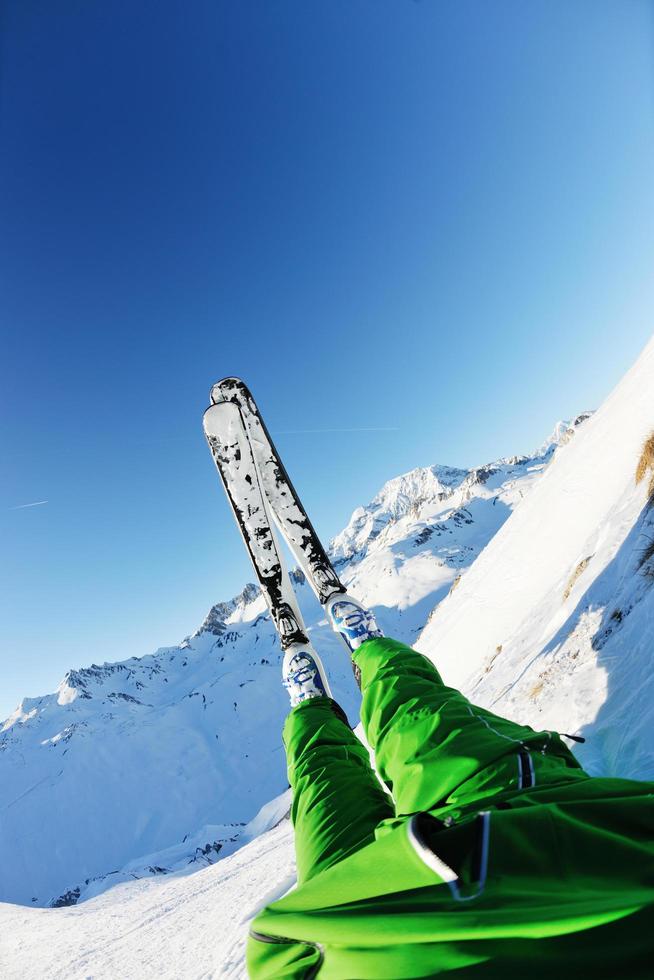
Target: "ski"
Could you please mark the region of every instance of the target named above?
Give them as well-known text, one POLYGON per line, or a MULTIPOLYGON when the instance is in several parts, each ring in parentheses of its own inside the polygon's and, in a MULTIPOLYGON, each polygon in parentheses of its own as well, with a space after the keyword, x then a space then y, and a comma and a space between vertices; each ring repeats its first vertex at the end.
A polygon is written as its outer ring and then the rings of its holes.
POLYGON ((284 650, 297 643, 306 644, 308 639, 295 594, 286 570, 283 555, 273 525, 273 519, 269 503, 263 491, 261 477, 239 407, 236 403, 225 401, 208 407, 203 421, 206 438, 236 520, 284 650))
POLYGON ((260 487, 269 510, 279 530, 304 573, 318 600, 323 604, 336 593, 344 593, 345 589, 335 571, 288 475, 252 395, 242 380, 230 377, 214 384, 209 398, 215 407, 226 404, 237 407, 245 430, 260 481, 260 487))

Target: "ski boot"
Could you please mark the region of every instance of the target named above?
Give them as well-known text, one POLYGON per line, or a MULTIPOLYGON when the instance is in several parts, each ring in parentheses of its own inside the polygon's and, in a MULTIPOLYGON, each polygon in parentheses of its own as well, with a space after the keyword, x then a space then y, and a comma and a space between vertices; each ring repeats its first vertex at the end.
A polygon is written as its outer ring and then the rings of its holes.
POLYGON ((328 680, 320 658, 309 644, 294 643, 285 651, 282 668, 282 679, 289 695, 292 708, 306 700, 317 697, 325 697, 332 698, 328 680))
POLYGON ((332 628, 343 636, 351 652, 355 652, 365 640, 372 638, 381 638, 383 634, 377 625, 374 614, 363 606, 347 593, 337 593, 329 598, 324 607, 332 628))

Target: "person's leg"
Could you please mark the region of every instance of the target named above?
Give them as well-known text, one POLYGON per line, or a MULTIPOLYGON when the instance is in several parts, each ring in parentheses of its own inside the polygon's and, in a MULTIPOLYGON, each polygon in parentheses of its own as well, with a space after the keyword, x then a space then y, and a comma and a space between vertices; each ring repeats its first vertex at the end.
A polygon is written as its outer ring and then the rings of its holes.
POLYGON ((368 752, 351 730, 339 705, 328 697, 313 697, 293 706, 284 728, 284 741, 286 749, 289 781, 293 792, 292 817, 295 833, 298 882, 302 883, 372 841, 377 824, 394 815, 393 803, 383 790, 370 764, 368 752))
POLYGON ((551 732, 536 732, 529 727, 516 724, 473 705, 457 690, 445 686, 431 661, 405 645, 388 638, 367 639, 352 656, 356 666, 360 670, 363 699, 361 717, 368 741, 374 750, 378 772, 394 796, 397 816, 428 810, 440 806, 463 806, 475 799, 507 791, 525 789, 533 785, 584 778, 585 774, 558 735, 551 732))

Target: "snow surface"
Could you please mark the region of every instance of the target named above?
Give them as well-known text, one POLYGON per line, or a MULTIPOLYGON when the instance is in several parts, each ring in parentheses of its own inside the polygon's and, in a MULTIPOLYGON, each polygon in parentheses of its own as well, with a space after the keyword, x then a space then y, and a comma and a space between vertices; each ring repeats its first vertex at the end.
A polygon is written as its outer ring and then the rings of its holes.
POLYGON ((651 662, 654 645, 654 582, 650 566, 641 566, 645 546, 654 538, 654 513, 647 505, 646 481, 636 486, 635 473, 642 446, 654 428, 654 342, 650 342, 637 362, 594 416, 584 423, 574 440, 561 447, 540 481, 475 562, 454 593, 435 610, 416 647, 431 657, 450 683, 487 708, 537 727, 584 735, 588 741, 574 751, 590 772, 637 778, 654 778, 654 685, 651 662))
MULTIPOLYGON (((214 606, 201 628, 179 645, 140 659, 69 672, 56 694, 23 702, 0 734, 0 898, 0 977, 19 978, 246 977, 242 951, 248 920, 262 906, 294 885, 294 865, 280 729, 287 704, 279 683, 280 652, 258 591, 250 585, 237 599, 214 606), (47 908, 53 901, 78 903, 47 908)), ((417 470, 389 482, 369 506, 356 509, 347 527, 332 543, 332 555, 349 590, 373 606, 385 631, 413 644, 435 660, 448 683, 458 684, 476 701, 534 725, 587 735, 588 743, 576 750, 591 771, 654 778, 653 680, 654 557, 643 561, 645 545, 654 537, 654 516, 633 476, 643 442, 654 427, 654 341, 596 415, 560 426, 533 457, 515 457, 469 471, 437 466, 417 470)), ((325 656, 336 693, 354 722, 358 702, 347 659, 300 574, 297 578, 300 603, 314 643, 325 656)))
MULTIPOLYGON (((5 980, 142 980, 165 977, 177 980, 206 980, 213 977, 245 978, 244 954, 247 923, 264 905, 282 896, 296 882, 292 827, 288 819, 283 819, 275 827, 255 838, 252 843, 214 865, 193 873, 183 872, 164 877, 152 877, 119 884, 103 894, 73 907, 53 909, 30 909, 15 905, 0 905, 0 976, 5 980)), ((288 809, 287 795, 280 802, 288 809)))

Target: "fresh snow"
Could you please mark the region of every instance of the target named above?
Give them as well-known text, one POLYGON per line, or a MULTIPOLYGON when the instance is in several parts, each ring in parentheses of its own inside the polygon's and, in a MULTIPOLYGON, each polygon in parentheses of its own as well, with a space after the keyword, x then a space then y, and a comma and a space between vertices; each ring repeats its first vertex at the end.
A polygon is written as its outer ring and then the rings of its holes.
MULTIPOLYGON (((239 597, 213 607, 201 628, 180 644, 143 658, 70 671, 55 694, 22 702, 0 733, 0 899, 0 976, 10 978, 246 977, 243 956, 247 922, 257 909, 294 885, 293 850, 280 731, 287 705, 279 680, 280 652, 259 591, 249 585, 239 597)), ((642 444, 654 426, 654 341, 596 415, 561 424, 533 456, 505 459, 470 471, 440 466, 422 468, 388 482, 369 506, 356 508, 347 527, 333 540, 330 553, 347 587, 374 609, 386 632, 411 643, 435 660, 447 682, 460 685, 474 700, 533 725, 587 735, 587 744, 575 749, 589 770, 654 778, 653 692, 651 679, 654 559, 643 562, 643 548, 654 536, 654 519, 634 475, 642 444)), ((355 722, 358 697, 342 645, 331 633, 301 573, 295 574, 300 604, 314 642, 327 661, 335 693, 355 722)))
MULTIPOLYGON (((16 905, 0 905, 0 976, 5 980, 141 980, 165 977, 171 980, 206 980, 210 978, 245 978, 244 953, 248 922, 262 906, 284 895, 296 882, 292 827, 288 819, 283 819, 273 828, 258 835, 249 845, 207 868, 119 883, 103 894, 73 907, 53 909, 29 909, 16 905)), ((275 802, 288 810, 288 795, 275 802)))
POLYGON ((585 422, 573 440, 560 448, 540 481, 467 572, 456 591, 435 610, 416 647, 433 659, 450 684, 460 687, 471 699, 499 713, 539 727, 585 736, 586 744, 574 750, 590 772, 637 778, 654 778, 654 685, 651 664, 654 641, 654 591, 651 567, 640 567, 644 549, 654 536, 654 513, 647 506, 647 480, 636 486, 635 473, 642 446, 654 428, 654 340, 595 415, 585 422))

